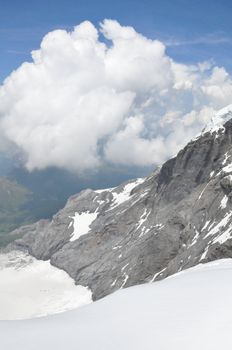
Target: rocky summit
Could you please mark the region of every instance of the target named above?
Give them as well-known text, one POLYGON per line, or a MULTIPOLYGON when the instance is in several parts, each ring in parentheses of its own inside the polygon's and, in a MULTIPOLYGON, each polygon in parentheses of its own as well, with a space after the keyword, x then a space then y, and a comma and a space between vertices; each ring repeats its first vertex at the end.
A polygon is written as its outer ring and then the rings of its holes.
POLYGON ((115 188, 94 191, 89 189, 83 191, 69 199, 65 207, 56 214, 51 221, 43 220, 32 225, 20 228, 20 233, 25 235, 8 246, 8 250, 25 250, 37 259, 50 260, 51 264, 66 271, 78 285, 88 286, 92 292, 94 301, 116 290, 141 283, 158 280, 194 265, 217 259, 232 257, 232 119, 232 107, 230 106, 218 113, 213 119, 210 125, 195 139, 191 141, 173 158, 169 160, 159 169, 146 178, 130 181, 115 188))

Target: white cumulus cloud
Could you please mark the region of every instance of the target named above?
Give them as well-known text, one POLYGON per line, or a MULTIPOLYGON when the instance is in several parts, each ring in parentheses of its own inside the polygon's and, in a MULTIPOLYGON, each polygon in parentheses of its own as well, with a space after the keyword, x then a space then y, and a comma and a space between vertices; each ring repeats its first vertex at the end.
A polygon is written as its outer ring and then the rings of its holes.
POLYGON ((81 173, 86 170, 92 169, 106 162, 120 164, 142 166, 158 164, 174 154, 192 137, 199 132, 215 111, 232 102, 232 79, 223 67, 213 66, 211 62, 200 62, 195 65, 180 64, 167 55, 164 44, 157 40, 151 40, 136 32, 134 28, 122 26, 115 20, 104 20, 98 29, 88 21, 81 23, 70 32, 63 30, 55 30, 44 37, 38 50, 32 52, 32 63, 25 62, 6 79, 0 89, 0 128, 2 136, 22 150, 26 160, 26 166, 29 170, 45 168, 51 166, 61 167, 81 173))

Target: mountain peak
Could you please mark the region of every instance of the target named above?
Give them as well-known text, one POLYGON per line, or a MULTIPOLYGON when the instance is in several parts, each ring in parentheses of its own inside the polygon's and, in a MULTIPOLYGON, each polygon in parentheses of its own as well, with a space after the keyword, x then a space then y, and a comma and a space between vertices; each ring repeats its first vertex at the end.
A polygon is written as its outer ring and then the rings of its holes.
POLYGON ((216 132, 216 134, 219 130, 224 128, 224 124, 229 120, 232 118, 232 104, 229 105, 219 110, 211 119, 211 120, 206 126, 203 131, 203 133, 208 132, 212 132, 210 133, 216 132))

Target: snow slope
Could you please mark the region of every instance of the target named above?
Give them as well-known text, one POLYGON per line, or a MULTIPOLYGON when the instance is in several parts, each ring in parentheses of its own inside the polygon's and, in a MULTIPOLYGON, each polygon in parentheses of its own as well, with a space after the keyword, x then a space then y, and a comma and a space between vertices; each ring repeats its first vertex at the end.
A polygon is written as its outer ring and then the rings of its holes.
POLYGON ((232 290, 232 260, 228 259, 197 266, 168 278, 162 281, 125 289, 115 293, 90 305, 61 314, 31 320, 17 321, 0 321, 0 330, 1 348, 5 350, 43 350, 54 349, 59 350, 63 349, 74 350, 158 350, 206 350, 231 349, 232 345, 231 331, 232 327, 232 300, 231 296, 232 290))
POLYGON ((38 260, 22 252, 17 251, 13 251, 9 253, 0 255, 0 319, 22 319, 36 317, 66 311, 91 302, 91 292, 86 288, 82 286, 76 286, 71 278, 63 271, 50 265, 49 261, 44 261, 38 260))

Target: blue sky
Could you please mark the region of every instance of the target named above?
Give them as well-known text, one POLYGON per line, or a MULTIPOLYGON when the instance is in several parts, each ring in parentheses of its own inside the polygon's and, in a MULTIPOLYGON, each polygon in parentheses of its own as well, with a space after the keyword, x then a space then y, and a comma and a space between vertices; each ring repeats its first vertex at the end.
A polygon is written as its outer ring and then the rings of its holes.
POLYGON ((30 51, 38 47, 43 36, 49 31, 56 28, 69 28, 87 19, 96 24, 105 18, 117 19, 122 25, 131 25, 139 32, 152 39, 158 38, 166 43, 168 54, 176 60, 185 63, 202 61, 212 59, 218 66, 224 66, 231 74, 232 68, 231 58, 232 38, 231 11, 232 7, 232 2, 228 0, 207 0, 201 1, 195 0, 139 0, 110 1, 70 0, 43 0, 37 1, 19 0, 0 0, 0 82, 14 69, 26 60, 30 60, 30 51))

